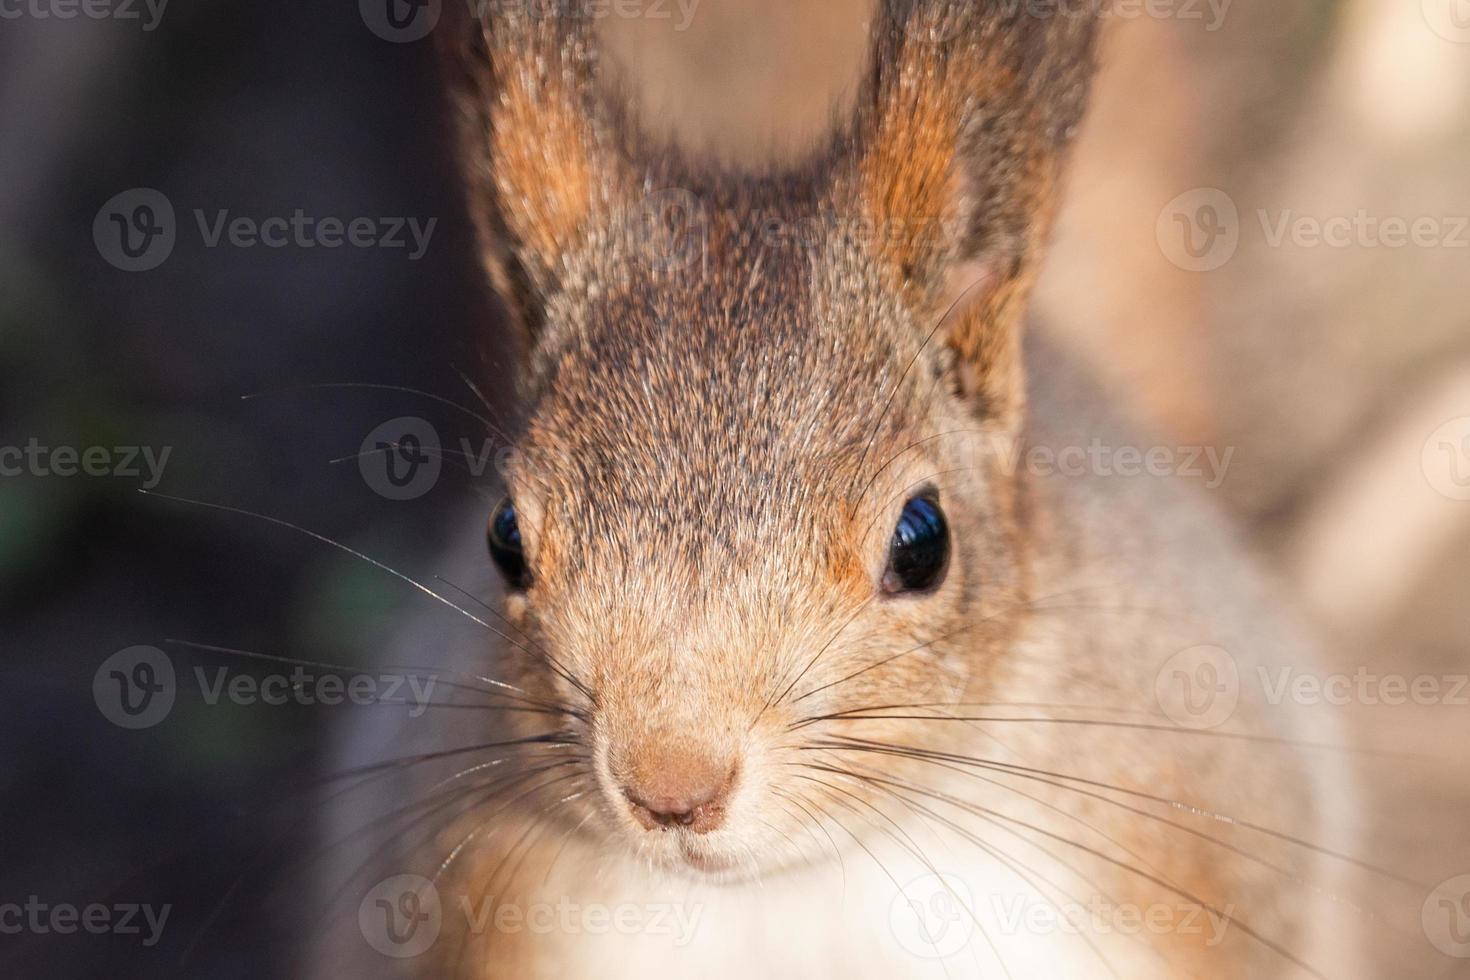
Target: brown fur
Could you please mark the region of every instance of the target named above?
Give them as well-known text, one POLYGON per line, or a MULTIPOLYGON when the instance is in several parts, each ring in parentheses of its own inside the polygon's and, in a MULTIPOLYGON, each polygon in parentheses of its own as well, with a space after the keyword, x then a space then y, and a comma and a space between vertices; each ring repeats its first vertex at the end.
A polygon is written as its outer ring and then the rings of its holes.
MULTIPOLYGON (((813 826, 786 804, 854 814, 840 825, 870 857, 888 821, 905 834, 933 829, 911 797, 902 811, 876 778, 976 792, 936 760, 863 755, 833 740, 855 738, 971 755, 999 746, 1043 770, 1075 771, 1184 801, 1209 797, 1251 808, 1286 801, 1310 811, 1295 760, 1274 764, 1187 738, 1163 754, 1140 731, 930 723, 994 699, 1135 703, 1168 653, 1215 637, 1195 614, 1244 593, 1231 552, 1154 487, 1130 496, 1067 480, 1034 481, 1009 466, 997 439, 1076 440, 1087 426, 1022 425, 1027 391, 1019 327, 1056 201, 1067 146, 1085 102, 1095 28, 1090 17, 1003 12, 1003 4, 890 0, 877 18, 873 58, 856 112, 821 155, 792 174, 727 175, 647 145, 600 93, 588 17, 532 15, 520 6, 476 30, 458 55, 464 144, 489 274, 523 325, 531 349, 521 377, 527 417, 506 482, 517 505, 533 584, 504 605, 521 642, 497 660, 497 675, 534 699, 573 709, 550 722, 529 714, 496 728, 525 735, 567 730, 566 783, 490 813, 472 806, 425 850, 460 855, 445 883, 511 905, 566 887, 586 898, 657 894, 659 871, 718 886, 730 922, 758 921, 765 902, 743 888, 750 877, 784 875, 794 894, 828 895, 813 869, 833 865, 813 826), (903 502, 926 486, 937 492, 954 535, 948 576, 932 594, 887 597, 877 589, 903 502), (655 830, 628 810, 629 782, 676 796, 732 763, 736 774, 717 821, 695 833, 655 830), (1046 606, 1099 586, 1115 619, 1087 620, 1086 605, 1046 606), (843 721, 828 714, 904 706, 920 716, 843 721), (1176 617, 1128 621, 1137 609, 1177 601, 1176 617), (671 229, 659 207, 670 191, 684 210, 671 229), (1150 535, 1151 519, 1174 512, 1168 532, 1150 535)), ((1305 928, 1253 865, 1218 866, 1214 847, 1049 784, 1003 785, 979 794, 987 808, 1031 800, 1025 819, 1060 840, 1089 839, 1074 882, 1140 905, 1170 900, 1254 902, 1288 943, 1305 928), (1105 860, 1110 854, 1143 855, 1145 874, 1105 860)), ((577 963, 636 972, 635 947, 580 945, 575 937, 460 937, 442 942, 431 964, 481 975, 561 975, 577 963)), ((1244 977, 1284 962, 1269 945, 1238 936, 1218 949, 1179 936, 1156 944, 1169 965, 1196 976, 1244 977)), ((829 917, 824 896, 797 907, 836 935, 792 955, 852 956, 851 970, 880 968, 852 943, 872 937, 829 917)), ((668 971, 750 974, 716 941, 668 971)), ((1073 422, 1095 420, 1055 384, 1039 386, 1049 410, 1073 422)), ((982 811, 965 832, 1000 845, 1008 828, 982 811)), ((1264 731, 1283 723, 1248 705, 1241 717, 1264 731)))

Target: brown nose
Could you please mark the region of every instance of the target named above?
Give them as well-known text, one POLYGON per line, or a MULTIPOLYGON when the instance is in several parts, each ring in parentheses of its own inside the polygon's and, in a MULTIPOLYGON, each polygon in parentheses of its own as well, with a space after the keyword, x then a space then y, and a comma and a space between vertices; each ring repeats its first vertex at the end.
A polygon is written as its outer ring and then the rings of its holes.
POLYGON ((736 765, 676 750, 646 754, 624 780, 622 789, 634 818, 648 830, 683 827, 702 834, 715 830, 723 824, 728 800, 736 778, 736 765))

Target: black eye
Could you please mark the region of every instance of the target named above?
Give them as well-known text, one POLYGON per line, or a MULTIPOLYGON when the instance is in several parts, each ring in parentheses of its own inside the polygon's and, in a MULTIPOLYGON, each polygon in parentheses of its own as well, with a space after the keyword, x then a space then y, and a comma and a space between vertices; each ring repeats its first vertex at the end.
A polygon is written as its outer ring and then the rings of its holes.
POLYGON ((493 559, 510 585, 516 589, 526 589, 531 582, 523 551, 521 535, 513 502, 507 498, 500 503, 490 519, 487 536, 489 549, 493 559))
POLYGON ((892 538, 887 569, 882 578, 882 590, 889 594, 924 591, 936 587, 942 580, 947 567, 950 547, 948 529, 943 513, 935 497, 926 494, 914 497, 906 503, 892 538))

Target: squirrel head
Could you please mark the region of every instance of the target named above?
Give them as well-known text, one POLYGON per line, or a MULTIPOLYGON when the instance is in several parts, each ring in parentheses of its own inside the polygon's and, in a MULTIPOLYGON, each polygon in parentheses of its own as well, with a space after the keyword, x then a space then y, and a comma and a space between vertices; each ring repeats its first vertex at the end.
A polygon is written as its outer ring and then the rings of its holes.
POLYGON ((960 702, 1002 664, 1025 591, 1017 480, 999 446, 1018 433, 1024 409, 1019 329, 1058 194, 1063 157, 1086 100, 1096 27, 1090 15, 960 0, 887 0, 876 15, 870 61, 855 112, 818 157, 790 173, 735 176, 648 145, 601 89, 592 20, 560 5, 513 5, 457 36, 458 103, 475 215, 490 279, 518 322, 526 353, 520 379, 525 415, 490 538, 512 580, 505 613, 532 642, 513 666, 518 683, 577 710, 571 726, 593 774, 601 826, 667 863, 732 874, 754 853, 792 858, 793 805, 832 806, 802 774, 834 740, 883 738, 936 747, 934 726, 868 717, 886 707, 960 702))

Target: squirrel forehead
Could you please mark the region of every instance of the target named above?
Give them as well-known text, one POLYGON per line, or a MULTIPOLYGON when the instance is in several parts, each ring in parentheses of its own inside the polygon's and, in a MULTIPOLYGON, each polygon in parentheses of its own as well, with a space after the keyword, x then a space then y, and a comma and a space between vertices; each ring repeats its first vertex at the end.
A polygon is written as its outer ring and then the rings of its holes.
POLYGON ((825 393, 842 397, 826 419, 839 441, 879 396, 878 386, 896 379, 895 363, 912 361, 919 338, 908 313, 884 279, 870 243, 843 233, 846 223, 826 209, 794 205, 769 190, 680 194, 676 225, 653 230, 639 216, 614 222, 578 255, 565 256, 567 273, 535 340, 527 384, 530 401, 588 401, 607 397, 632 409, 654 389, 667 398, 670 410, 725 424, 779 423, 784 416, 801 423, 825 393))
MULTIPOLYGON (((739 263, 729 275, 711 272, 633 278, 622 288, 582 300, 549 325, 535 356, 532 422, 536 439, 587 452, 617 453, 617 462, 676 468, 690 456, 773 477, 814 464, 833 466, 854 446, 859 455, 886 411, 890 425, 902 423, 909 407, 903 397, 888 400, 923 341, 897 311, 864 301, 858 288, 839 298, 810 259, 764 268, 759 260, 739 263)), ((911 372, 920 381, 928 372, 911 372)))

